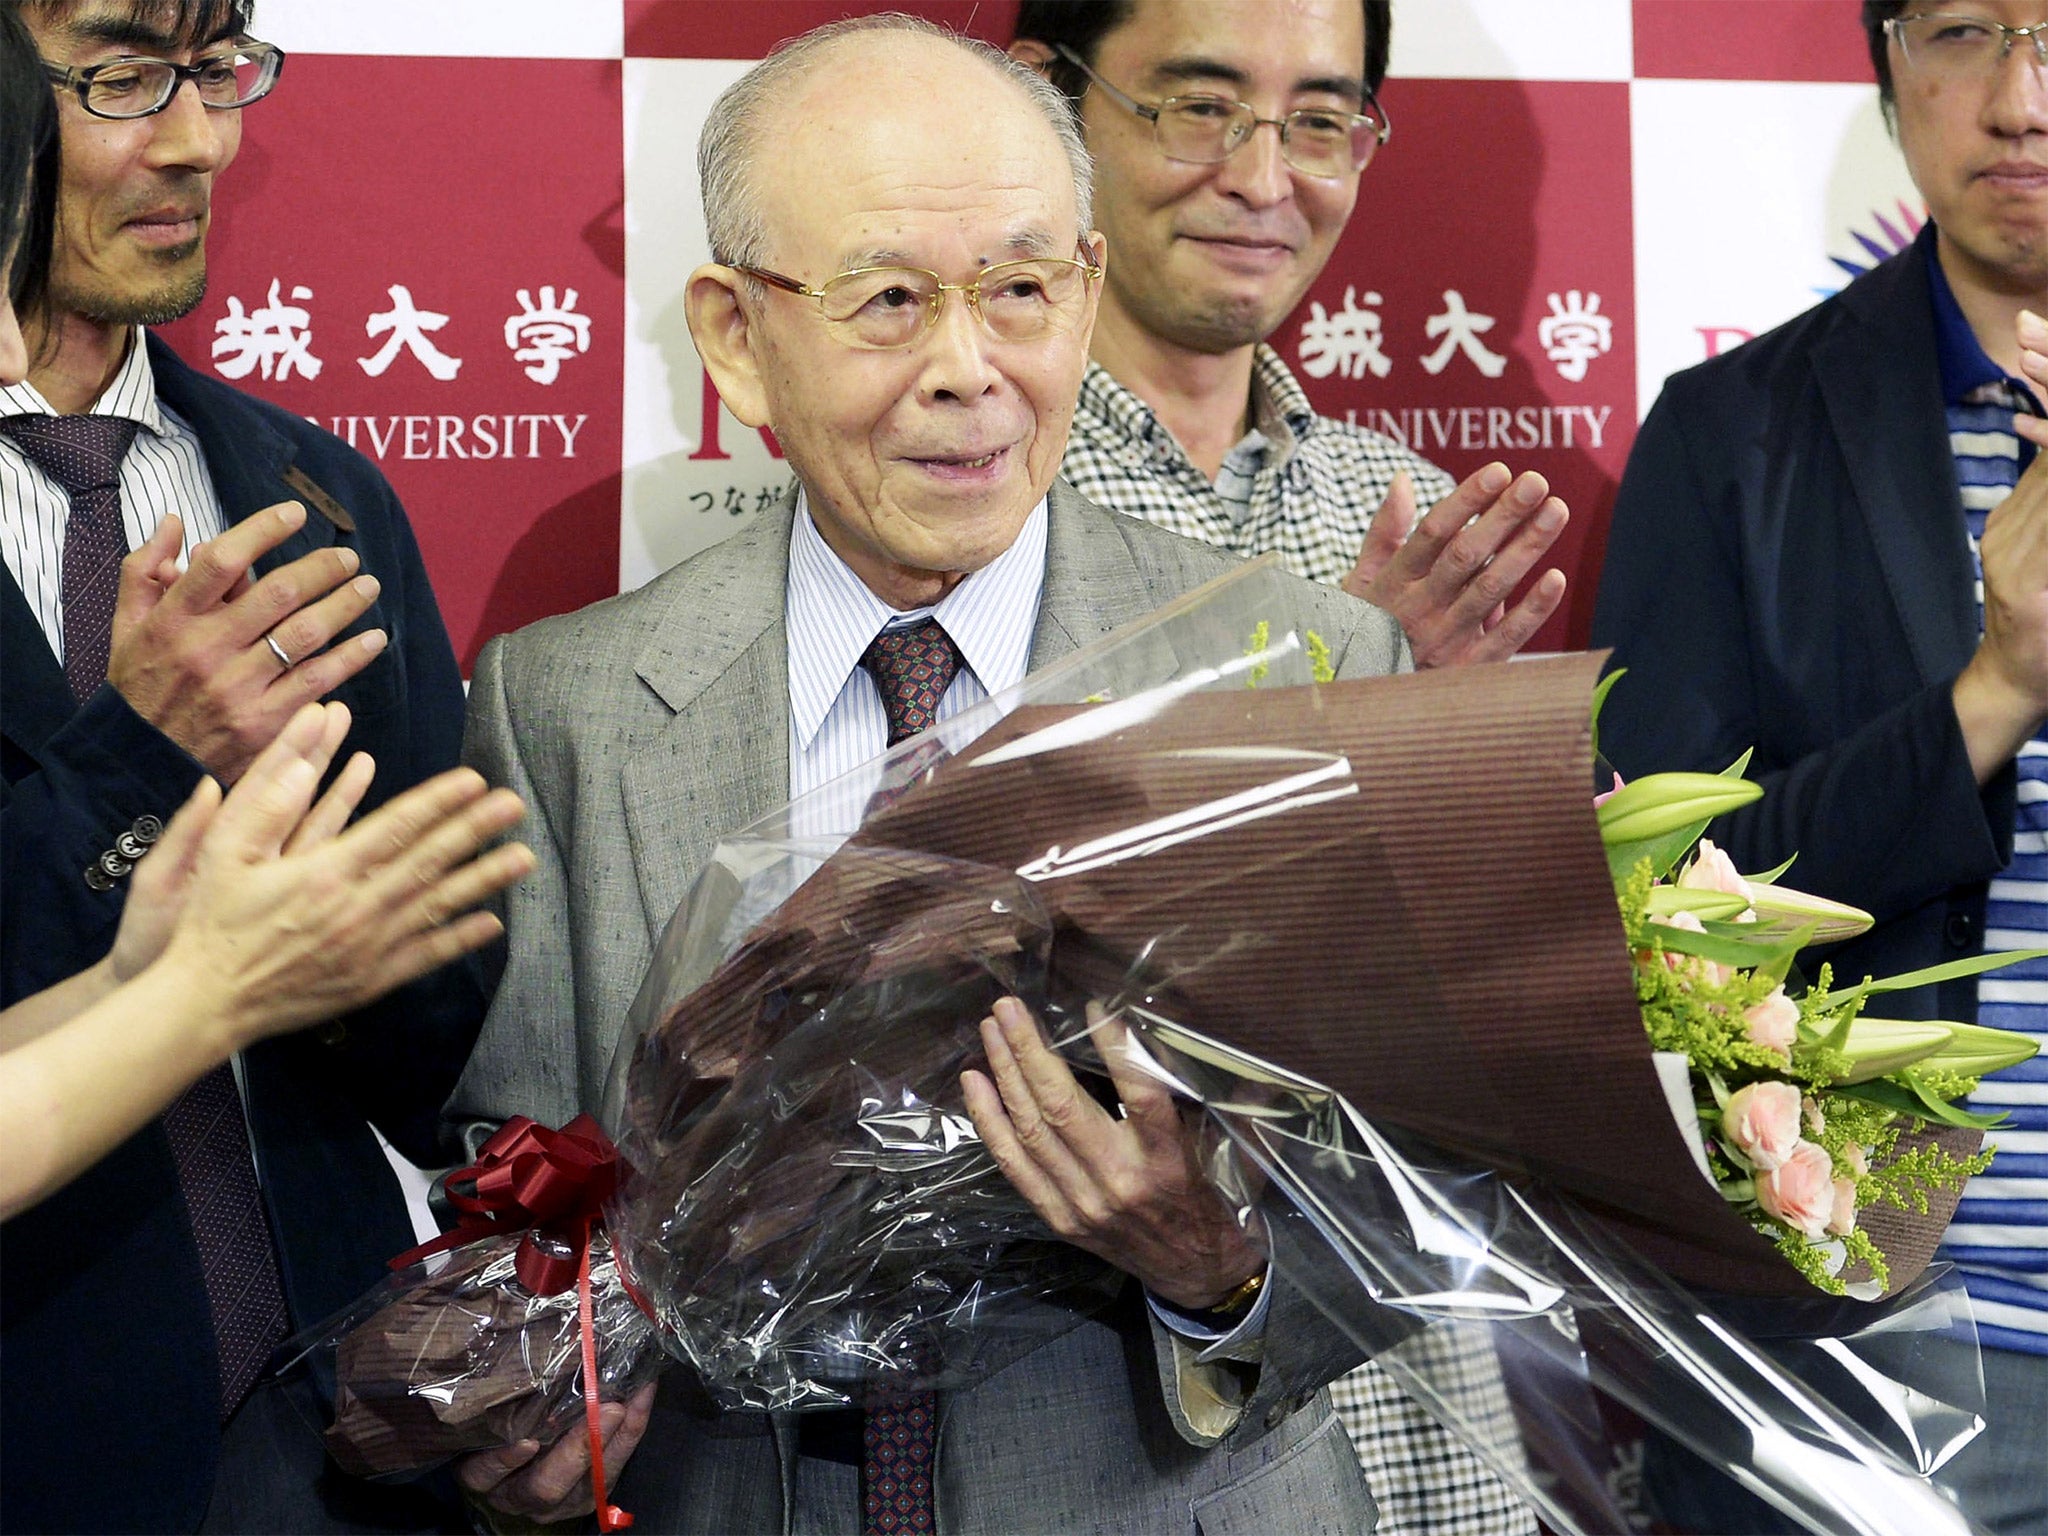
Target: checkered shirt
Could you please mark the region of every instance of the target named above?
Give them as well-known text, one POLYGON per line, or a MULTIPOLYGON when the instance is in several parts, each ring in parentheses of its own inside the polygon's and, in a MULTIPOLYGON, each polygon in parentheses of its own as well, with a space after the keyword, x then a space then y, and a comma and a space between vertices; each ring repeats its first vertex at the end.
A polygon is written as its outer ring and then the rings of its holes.
MULTIPOLYGON (((1380 1513, 1379 1536, 1539 1536, 1535 1514, 1466 1442, 1440 1425, 1376 1360, 1331 1384, 1331 1398, 1349 1435, 1380 1513)), ((1499 1459, 1526 1475, 1528 1470, 1520 1434, 1495 1352, 1485 1327, 1438 1322, 1392 1352, 1425 1381, 1450 1412, 1499 1459)))
POLYGON ((1084 379, 1061 473, 1077 490, 1100 504, 1247 557, 1278 551, 1286 568, 1309 579, 1336 584, 1354 568, 1366 529, 1397 472, 1409 470, 1420 510, 1425 511, 1455 486, 1450 475, 1387 436, 1317 413, 1277 352, 1261 344, 1253 363, 1251 426, 1265 441, 1241 520, 1142 399, 1091 362, 1084 379))
MULTIPOLYGON (((1104 506, 1249 557, 1276 550, 1287 568, 1309 579, 1337 585, 1354 567, 1366 530, 1397 472, 1409 470, 1419 510, 1426 510, 1455 487, 1451 476, 1387 436, 1315 413, 1304 392, 1275 350, 1262 345, 1255 351, 1250 435, 1233 450, 1233 471, 1223 493, 1197 468, 1147 404, 1093 362, 1084 379, 1061 473, 1077 490, 1104 506), (1243 475, 1251 459, 1248 495, 1243 475)), ((1536 1536, 1536 1517, 1478 1455, 1438 1423, 1379 1366, 1369 1363, 1332 1385, 1332 1394, 1379 1508, 1381 1536, 1536 1536)), ((1483 1332, 1432 1328, 1413 1345, 1416 1366, 1468 1423, 1517 1463, 1521 1454, 1497 1360, 1483 1332)))

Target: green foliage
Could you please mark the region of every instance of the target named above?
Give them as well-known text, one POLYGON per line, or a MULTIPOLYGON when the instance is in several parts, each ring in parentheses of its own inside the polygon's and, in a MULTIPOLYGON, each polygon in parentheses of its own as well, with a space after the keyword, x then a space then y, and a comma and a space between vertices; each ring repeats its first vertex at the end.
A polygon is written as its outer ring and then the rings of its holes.
POLYGON ((1336 670, 1330 646, 1319 633, 1311 629, 1306 631, 1306 652, 1310 665, 1313 682, 1320 684, 1334 681, 1336 670))
POLYGON ((1247 688, 1255 688, 1263 682, 1270 670, 1270 662, 1265 659, 1270 644, 1270 624, 1262 618, 1255 625, 1245 655, 1259 658, 1248 672, 1246 684, 1247 688))
POLYGON ((1609 672, 1599 680, 1593 691, 1590 714, 1591 746, 1593 756, 1597 758, 1600 754, 1599 735, 1599 718, 1606 699, 1615 684, 1625 675, 1627 668, 1623 667, 1609 672))
POLYGON ((1803 1234, 1772 1221, 1765 1230, 1772 1239, 1781 1255, 1793 1268, 1818 1289, 1832 1295, 1841 1295, 1846 1292, 1843 1283, 1828 1272, 1826 1251, 1821 1247, 1810 1244, 1803 1234))
POLYGON ((1790 1076, 1780 1053, 1748 1040, 1743 1012, 1769 995, 1776 985, 1770 978, 1731 968, 1725 981, 1715 980, 1707 963, 1677 947, 1701 937, 1650 920, 1647 909, 1652 882, 1649 859, 1640 860, 1621 894, 1621 909, 1630 950, 1652 958, 1635 966, 1636 993, 1646 1030, 1655 1050, 1683 1052, 1697 1071, 1723 1074, 1741 1084, 1763 1076, 1790 1076), (1666 955, 1678 958, 1676 966, 1666 963, 1666 955))
POLYGON ((1873 1160, 1871 1171, 1859 1185, 1859 1199, 1862 1204, 1886 1203, 1900 1209, 1927 1215, 1930 1193, 1950 1191, 1990 1167, 1992 1153, 1984 1150, 1968 1158, 1956 1158, 1934 1143, 1925 1143, 1902 1152, 1897 1150, 1895 1132, 1892 1145, 1881 1152, 1882 1161, 1873 1160))
POLYGON ((1859 1260, 1869 1270, 1873 1279, 1881 1286, 1889 1285, 1889 1268, 1884 1256, 1866 1231, 1858 1226, 1842 1239, 1846 1252, 1846 1268, 1855 1265, 1859 1260))
POLYGON ((1940 1099, 1950 1101, 1962 1099, 1974 1091, 1978 1085, 1978 1077, 1947 1070, 1933 1065, 1923 1064, 1912 1068, 1912 1075, 1920 1085, 1940 1099))

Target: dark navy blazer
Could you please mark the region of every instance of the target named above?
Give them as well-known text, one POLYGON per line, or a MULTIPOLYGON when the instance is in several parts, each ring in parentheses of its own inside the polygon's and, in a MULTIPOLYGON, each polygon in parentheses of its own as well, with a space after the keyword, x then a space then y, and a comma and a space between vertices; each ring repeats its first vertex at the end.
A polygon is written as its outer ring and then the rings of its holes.
MULTIPOLYGON (((7 1531, 194 1530, 212 1489, 219 1442, 214 1341, 201 1271, 167 1139, 154 1123, 64 1190, 5 1226, 0 1247, 0 1524, 7 1531)), ((415 1160, 433 1161, 436 1113, 459 1073, 482 1017, 483 993, 469 966, 454 966, 349 1019, 340 1032, 265 1041, 243 1056, 253 1141, 295 1328, 319 1321, 376 1281, 387 1258, 413 1241, 401 1195, 364 1119, 368 1115, 415 1160)), ((112 943, 124 883, 104 895, 88 888, 81 872, 143 813, 167 819, 199 781, 201 766, 142 719, 107 685, 80 708, 11 573, 0 594, 0 984, 9 1003, 96 961, 112 943)), ((355 718, 345 751, 368 750, 378 763, 371 804, 457 763, 464 706, 460 675, 412 533, 389 484, 365 458, 300 418, 200 375, 151 336, 149 352, 160 396, 197 434, 227 522, 299 495, 281 476, 294 465, 351 514, 353 534, 311 509, 303 528, 261 564, 266 570, 338 541, 352 544, 382 593, 354 629, 383 626, 393 643, 336 695, 355 718)))
MULTIPOLYGON (((1848 981, 1951 960, 1981 948, 1986 882, 2010 860, 2015 779, 2010 766, 1979 791, 1949 696, 1980 635, 1971 563, 1944 413, 1924 241, 1777 330, 1671 378, 1637 438, 1616 503, 1592 630, 1630 672, 1610 694, 1601 718, 1601 748, 1625 778, 1663 769, 1720 770, 1750 747, 1765 799, 1713 827, 1742 869, 1765 870, 1798 853, 1786 884, 1868 908, 1880 921, 1868 935, 1820 954, 1848 981)), ((1885 998, 1890 1015, 1975 1019, 1973 980, 1885 998)))

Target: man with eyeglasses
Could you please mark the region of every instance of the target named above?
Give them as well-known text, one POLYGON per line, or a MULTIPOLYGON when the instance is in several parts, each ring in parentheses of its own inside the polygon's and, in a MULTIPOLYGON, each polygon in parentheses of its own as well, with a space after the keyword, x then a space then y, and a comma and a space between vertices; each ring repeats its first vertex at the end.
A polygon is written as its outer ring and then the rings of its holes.
POLYGON ((1515 653, 1563 600, 1564 574, 1547 571, 1510 611, 1504 602, 1564 528, 1568 512, 1540 476, 1490 464, 1460 484, 1389 437, 1317 414, 1278 353, 1265 343, 1321 272, 1352 213, 1361 173, 1391 133, 1377 93, 1386 72, 1391 17, 1388 0, 1320 0, 1278 7, 1205 0, 1024 0, 1011 52, 1068 91, 1099 169, 1101 224, 1118 259, 1113 261, 1063 474, 1099 503, 1249 556, 1275 550, 1294 572, 1362 595, 1400 618, 1421 667, 1498 659, 1515 653))
MULTIPOLYGON (((536 810, 538 871, 506 907, 509 952, 502 982, 450 1114, 488 1126, 519 1112, 552 1123, 600 1105, 614 1043, 663 927, 722 835, 866 763, 892 745, 1234 566, 1234 557, 1094 506, 1056 480, 1101 290, 1104 245, 1089 216, 1089 163, 1062 97, 999 52, 898 16, 831 25, 783 47, 725 91, 708 115, 698 155, 712 260, 688 278, 685 313, 720 397, 744 423, 773 428, 797 480, 783 507, 635 592, 490 642, 476 670, 466 751, 487 778, 516 787, 536 810)), ((1027 1017, 1002 1021, 1020 1076, 966 1086, 968 1108, 1019 1189, 1071 1241, 1129 1278, 1118 1303, 974 1387, 841 1414, 710 1413, 672 1371, 617 1494, 644 1529, 690 1532, 1202 1532, 1215 1536, 1370 1530, 1374 1507, 1322 1386, 1360 1356, 1250 1242, 1195 1167, 1170 1103, 1130 1096, 1121 1120, 1088 1099, 1027 1017)), ((512 1515, 553 1520, 590 1507, 582 1435, 540 1452, 530 1444, 471 1457, 459 1475, 474 1494, 512 1515)), ((1408 657, 1392 618, 1339 592, 1297 580, 1276 619, 1328 635, 1345 675, 1396 670, 1408 657)))
MULTIPOLYGON (((1563 598, 1563 573, 1548 572, 1509 613, 1501 605, 1565 526, 1566 510, 1540 477, 1491 464, 1461 484, 1389 437, 1319 415, 1268 338, 1319 275, 1353 211, 1361 174, 1392 132, 1378 97, 1390 52, 1390 6, 1382 0, 1320 0, 1282 7, 1217 4, 1202 0, 1024 0, 1011 49, 1074 99, 1098 173, 1098 218, 1114 254, 1062 474, 1099 503, 1248 556, 1277 550, 1293 572, 1361 595, 1400 617, 1419 665, 1470 663, 1513 655, 1563 598)), ((1368 1364, 1334 1391, 1390 1530, 1534 1533, 1534 1516, 1474 1453, 1438 1424, 1378 1366, 1368 1364)), ((1508 1418, 1498 1365, 1483 1344, 1461 1337, 1446 1342, 1438 1375, 1473 1385, 1492 1421, 1508 1418)))
MULTIPOLYGON (((0 1003, 84 969, 108 951, 130 872, 204 773, 231 783, 302 704, 326 696, 349 704, 350 746, 375 757, 377 803, 456 763, 463 703, 459 672, 404 512, 376 468, 323 431, 188 368, 146 330, 189 312, 203 296, 213 181, 234 161, 247 109, 277 84, 284 56, 251 36, 248 0, 3 0, 15 6, 42 56, 62 128, 47 292, 21 319, 31 365, 26 383, 0 391, 0 767, 0 1003)), ((303 1373, 279 1380, 265 1369, 286 1338, 357 1296, 413 1237, 400 1191, 365 1115, 419 1160, 432 1160, 437 1112, 483 1013, 480 985, 454 967, 315 1038, 261 1044, 204 1080, 100 1166, 6 1227, 0 1249, 0 1400, 6 1471, 0 1523, 6 1530, 432 1529, 455 1502, 321 1479, 317 1395, 303 1373)))
MULTIPOLYGON (((1879 920, 1870 935, 1826 954, 1838 977, 1893 974, 1993 949, 2048 945, 2048 473, 2039 389, 2048 334, 2022 312, 2048 313, 2048 3, 1868 0, 1861 15, 1884 109, 1931 217, 1912 246, 1785 327, 1670 379, 1638 438, 1617 500, 1592 631, 1630 672, 1606 701, 1601 745, 1625 776, 1653 769, 1721 768, 1750 747, 1766 798, 1714 829, 1743 869, 1765 869, 1796 853, 1801 887, 1868 907, 1879 920)), ((1988 1530, 2048 1531, 2048 1055, 1983 1080, 1973 1107, 2007 1115, 1990 1173, 1968 1186, 1945 1248, 1973 1299, 1983 1351, 1988 1430, 1937 1475, 1988 1530)), ((2048 966, 2032 963, 1887 999, 1887 1013, 1991 1023, 2048 1040, 2048 966)), ((1781 1524, 1694 1465, 1660 1456, 1654 1479, 1675 1518, 1718 1530, 1781 1524)))

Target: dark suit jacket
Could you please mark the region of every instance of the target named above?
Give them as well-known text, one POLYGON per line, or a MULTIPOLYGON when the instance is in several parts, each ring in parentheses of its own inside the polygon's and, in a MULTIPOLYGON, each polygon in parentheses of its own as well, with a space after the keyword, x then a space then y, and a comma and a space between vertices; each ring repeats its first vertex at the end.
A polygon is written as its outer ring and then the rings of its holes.
MULTIPOLYGON (((218 1449, 215 1347, 196 1249, 165 1133, 154 1123, 64 1190, 7 1225, 0 1243, 0 1525, 9 1531, 193 1529, 205 1510, 218 1449)), ((454 967, 349 1020, 337 1044, 302 1035, 263 1043, 244 1054, 251 1127, 294 1326, 315 1323, 376 1281, 384 1259, 413 1241, 400 1193, 363 1117, 370 1115, 415 1159, 431 1159, 435 1111, 458 1072, 482 1015, 482 995, 468 967, 454 967)), ((109 685, 79 708, 21 592, 9 574, 0 588, 0 901, 0 979, 9 1002, 95 962, 111 945, 124 886, 95 894, 81 874, 143 812, 167 819, 199 781, 201 766, 137 715, 109 685)), ((266 569, 346 539, 383 590, 356 628, 385 627, 392 645, 337 694, 355 714, 348 748, 371 751, 378 766, 373 803, 457 762, 463 706, 460 675, 408 522, 386 481, 364 458, 299 418, 199 375, 152 337, 149 351, 161 399, 195 430, 228 523, 297 494, 279 477, 293 464, 349 510, 357 529, 346 535, 319 513, 263 564, 266 569)))
MULTIPOLYGON (((1974 781, 1949 692, 1979 639, 1969 548, 1944 419, 1926 260, 1917 244, 1779 330, 1671 378, 1637 438, 1616 504, 1592 630, 1630 672, 1609 696, 1601 721, 1601 748, 1626 778, 1664 769, 1720 770, 1751 746, 1765 799, 1713 827, 1742 869, 1764 870, 1797 853, 1787 884, 1868 908, 1880 921, 1870 934, 1821 955, 1848 981, 1955 959, 1982 946, 1985 882, 2010 859, 2014 778, 2010 767, 1981 792, 1974 781)), ((1974 1019, 1976 988, 1969 980, 1885 998, 1887 1015, 1974 1019)))

